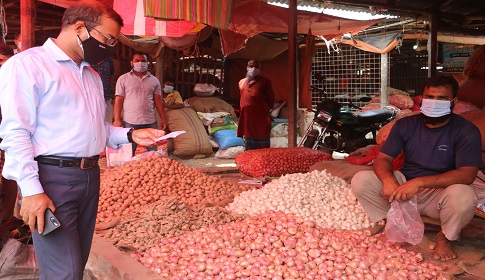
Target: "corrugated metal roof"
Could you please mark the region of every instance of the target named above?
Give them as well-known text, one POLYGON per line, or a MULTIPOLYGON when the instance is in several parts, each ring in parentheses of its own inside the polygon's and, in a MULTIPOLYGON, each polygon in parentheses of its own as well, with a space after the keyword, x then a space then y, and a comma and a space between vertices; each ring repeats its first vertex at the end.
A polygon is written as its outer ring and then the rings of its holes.
MULTIPOLYGON (((335 8, 345 10, 373 12, 374 13, 387 13, 404 17, 408 17, 425 20, 432 14, 436 15, 438 20, 438 30, 441 32, 448 32, 482 36, 485 34, 485 0, 347 0, 337 1, 315 0, 297 0, 298 6, 309 6, 321 8, 335 8)), ((288 4, 289 0, 262 0, 268 2, 275 2, 283 4, 288 4)))

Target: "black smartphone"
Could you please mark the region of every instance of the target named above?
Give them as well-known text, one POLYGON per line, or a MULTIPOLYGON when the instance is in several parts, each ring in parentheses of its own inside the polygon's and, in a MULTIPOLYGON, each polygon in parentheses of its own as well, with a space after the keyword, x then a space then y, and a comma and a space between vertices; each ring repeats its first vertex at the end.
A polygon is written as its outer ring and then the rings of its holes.
POLYGON ((47 208, 44 215, 44 231, 40 234, 43 236, 47 235, 48 234, 59 227, 60 227, 61 224, 60 223, 53 213, 49 208, 47 208))

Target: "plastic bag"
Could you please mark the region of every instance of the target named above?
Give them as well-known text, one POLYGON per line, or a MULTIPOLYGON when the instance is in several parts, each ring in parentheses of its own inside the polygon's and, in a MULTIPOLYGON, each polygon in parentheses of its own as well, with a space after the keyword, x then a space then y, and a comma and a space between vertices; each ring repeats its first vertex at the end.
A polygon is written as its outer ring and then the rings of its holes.
POLYGON ((406 242, 415 245, 421 242, 424 235, 424 225, 417 207, 417 196, 414 196, 411 200, 404 202, 393 201, 387 215, 387 222, 385 228, 385 233, 388 240, 392 242, 406 242))
POLYGON ((35 255, 33 244, 25 244, 11 237, 0 252, 0 279, 22 280, 27 279, 39 279, 40 275, 39 269, 35 255))
POLYGON ((107 147, 106 148, 106 155, 108 168, 120 166, 129 161, 132 159, 132 144, 130 143, 128 144, 123 144, 118 150, 107 147))

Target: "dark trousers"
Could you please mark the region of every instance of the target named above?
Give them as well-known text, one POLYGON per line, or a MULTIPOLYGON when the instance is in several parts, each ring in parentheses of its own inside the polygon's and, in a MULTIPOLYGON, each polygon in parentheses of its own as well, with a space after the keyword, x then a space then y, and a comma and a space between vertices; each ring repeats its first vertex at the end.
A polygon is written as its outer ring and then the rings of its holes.
MULTIPOLYGON (((156 122, 151 124, 141 124, 143 125, 132 124, 125 122, 124 123, 124 127, 127 128, 139 129, 146 128, 157 128, 157 124, 156 122)), ((155 145, 153 146, 147 146, 146 149, 148 151, 157 151, 158 149, 159 148, 155 145)), ((134 157, 138 144, 134 143, 132 143, 132 154, 134 157)))
POLYGON ((244 140, 245 150, 250 150, 266 148, 270 148, 270 138, 250 138, 244 137, 243 140, 244 140))
POLYGON ((36 256, 40 271, 40 280, 64 279, 69 280, 82 280, 84 268, 87 262, 92 242, 98 206, 100 187, 100 174, 99 165, 87 170, 82 170, 78 167, 61 167, 49 165, 39 164, 39 178, 45 193, 53 202, 56 207, 55 215, 61 224, 59 228, 45 236, 38 235, 37 231, 33 231, 33 240, 36 256))

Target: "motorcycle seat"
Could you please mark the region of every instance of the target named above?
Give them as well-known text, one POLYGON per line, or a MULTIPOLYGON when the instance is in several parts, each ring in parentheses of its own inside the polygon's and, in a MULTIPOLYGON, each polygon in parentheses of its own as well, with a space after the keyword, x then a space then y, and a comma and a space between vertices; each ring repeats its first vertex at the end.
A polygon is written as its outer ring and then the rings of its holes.
POLYGON ((391 111, 384 109, 376 109, 374 110, 370 110, 366 111, 356 114, 356 115, 360 122, 365 123, 371 123, 382 122, 392 117, 393 113, 391 111))

